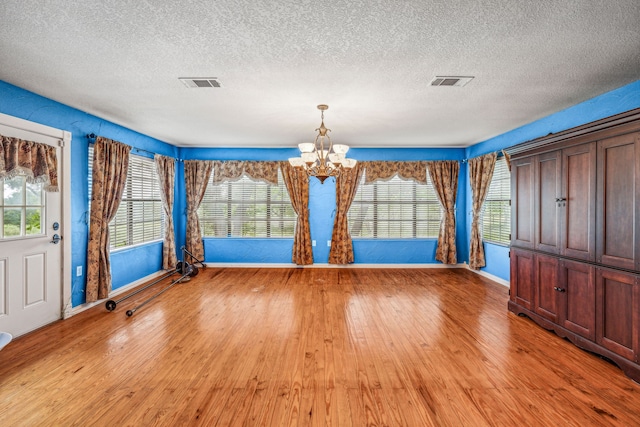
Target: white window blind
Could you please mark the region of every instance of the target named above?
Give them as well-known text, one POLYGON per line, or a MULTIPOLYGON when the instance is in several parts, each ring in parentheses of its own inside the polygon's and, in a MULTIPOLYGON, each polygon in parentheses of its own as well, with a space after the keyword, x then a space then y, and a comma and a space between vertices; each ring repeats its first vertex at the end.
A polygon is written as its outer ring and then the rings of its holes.
POLYGON ((483 205, 483 210, 481 218, 483 240, 486 241, 503 245, 509 245, 510 241, 510 174, 504 157, 496 161, 494 172, 485 203, 483 205))
MULTIPOLYGON (((153 159, 135 155, 130 155, 127 179, 120 204, 117 213, 109 224, 110 236, 110 249, 117 249, 163 239, 164 217, 159 182, 153 159)), ((89 207, 91 198, 92 180, 93 146, 89 147, 89 207)))
POLYGON ((245 175, 239 180, 231 182, 229 181, 218 184, 213 184, 213 173, 210 179, 202 202, 198 210, 198 214, 203 237, 241 237, 264 238, 293 238, 297 216, 294 211, 280 171, 278 171, 278 184, 274 185, 259 181, 255 181, 245 175))
POLYGON ((441 208, 429 177, 427 184, 421 184, 411 180, 404 181, 396 176, 387 181, 379 181, 369 184, 365 184, 364 174, 348 214, 349 229, 352 238, 437 238, 441 219, 441 208))

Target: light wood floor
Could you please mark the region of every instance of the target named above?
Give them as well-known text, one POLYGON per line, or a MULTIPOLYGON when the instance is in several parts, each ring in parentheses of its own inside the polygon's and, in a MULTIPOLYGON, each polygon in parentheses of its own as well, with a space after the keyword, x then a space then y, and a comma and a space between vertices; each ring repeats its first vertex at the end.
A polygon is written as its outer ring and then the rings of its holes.
POLYGON ((237 425, 426 426, 433 425, 472 426, 640 425, 640 386, 624 376, 619 369, 532 323, 507 312, 508 289, 465 270, 263 269, 208 268, 188 283, 179 284, 128 319, 124 312, 150 295, 146 292, 119 304, 113 313, 100 306, 15 340, 0 353, 0 425, 5 426, 62 426, 237 425))

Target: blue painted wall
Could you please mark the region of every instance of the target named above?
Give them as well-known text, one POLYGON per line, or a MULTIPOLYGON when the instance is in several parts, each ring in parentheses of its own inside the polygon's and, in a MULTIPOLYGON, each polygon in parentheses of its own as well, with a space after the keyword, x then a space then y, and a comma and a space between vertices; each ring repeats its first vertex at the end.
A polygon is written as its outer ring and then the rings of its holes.
MULTIPOLYGON (((467 148, 465 158, 472 158, 544 136, 550 133, 555 133, 640 107, 640 80, 632 83, 528 124, 467 148)), ((485 243, 486 267, 481 270, 509 281, 509 268, 508 247, 485 243)), ((471 223, 471 191, 468 185, 465 192, 467 209, 466 218, 466 229, 470 231, 471 223)))
MULTIPOLYGON (((0 112, 71 132, 72 194, 71 230, 64 233, 71 234, 73 272, 80 265, 86 271, 88 189, 87 134, 94 133, 146 150, 182 159, 253 160, 283 160, 298 154, 295 148, 270 149, 178 148, 11 85, 0 80, 0 112)), ((640 80, 565 110, 465 149, 377 149, 365 148, 353 149, 348 155, 359 160, 460 160, 477 156, 625 111, 640 107, 640 80)), ((290 263, 292 239, 276 239, 267 241, 258 239, 205 239, 206 262, 237 262, 290 263)), ((355 261, 359 263, 434 263, 436 239, 398 240, 373 240, 362 239, 354 241, 355 261)), ((329 251, 326 242, 330 240, 335 212, 335 180, 329 179, 322 185, 312 178, 310 188, 310 217, 312 238, 318 242, 314 250, 314 262, 327 263, 329 251)), ((161 244, 153 243, 112 253, 113 287, 117 288, 161 269, 161 244)), ((459 263, 468 261, 471 198, 466 163, 462 163, 459 178, 457 213, 457 242, 459 263)), ((177 246, 184 244, 186 225, 183 164, 178 162, 176 172, 176 191, 174 212, 177 246)), ((507 280, 509 276, 508 248, 487 244, 485 248, 487 256, 487 266, 484 271, 507 280)), ((72 305, 76 306, 84 302, 85 275, 72 278, 72 305)))
MULTIPOLYGON (((71 149, 71 230, 63 230, 66 238, 72 238, 72 270, 75 274, 76 266, 82 266, 83 276, 72 276, 72 305, 77 306, 85 301, 86 250, 88 238, 88 228, 86 214, 88 207, 88 142, 86 135, 92 133, 113 139, 138 148, 174 157, 178 156, 178 148, 149 137, 19 88, 0 80, 0 112, 17 117, 71 132, 72 136, 71 149)), ((159 244, 143 246, 113 253, 112 257, 113 289, 161 269, 161 257, 157 256, 159 244)))

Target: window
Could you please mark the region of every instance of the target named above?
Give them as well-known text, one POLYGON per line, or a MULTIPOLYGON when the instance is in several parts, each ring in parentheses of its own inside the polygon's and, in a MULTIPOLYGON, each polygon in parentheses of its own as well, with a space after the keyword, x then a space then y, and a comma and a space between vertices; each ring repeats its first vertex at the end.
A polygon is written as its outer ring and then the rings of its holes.
POLYGON ((379 181, 369 184, 364 184, 365 180, 363 176, 348 214, 349 228, 352 238, 437 238, 440 225, 441 213, 441 208, 429 177, 427 184, 421 184, 411 180, 404 181, 396 176, 387 181, 379 181))
POLYGON ((0 199, 2 214, 0 217, 0 238, 7 239, 38 235, 43 235, 43 228, 45 200, 45 192, 43 191, 41 183, 35 184, 27 183, 25 176, 17 176, 10 179, 5 179, 0 190, 2 193, 0 199))
POLYGON ((255 181, 246 176, 236 181, 229 181, 218 184, 213 184, 213 173, 210 179, 202 202, 198 211, 199 220, 203 237, 239 237, 262 238, 290 238, 294 236, 296 216, 280 171, 278 171, 278 185, 255 181))
POLYGON ((504 245, 509 245, 510 241, 510 174, 504 157, 498 160, 495 165, 494 172, 487 196, 483 208, 481 219, 483 240, 489 242, 504 245))
MULTIPOLYGON (((136 155, 130 155, 127 178, 120 205, 114 219, 109 223, 110 241, 110 250, 117 249, 162 239, 164 235, 164 215, 160 192, 160 187, 154 160, 136 155)), ((93 146, 89 147, 89 201, 91 197, 92 180, 93 146)))

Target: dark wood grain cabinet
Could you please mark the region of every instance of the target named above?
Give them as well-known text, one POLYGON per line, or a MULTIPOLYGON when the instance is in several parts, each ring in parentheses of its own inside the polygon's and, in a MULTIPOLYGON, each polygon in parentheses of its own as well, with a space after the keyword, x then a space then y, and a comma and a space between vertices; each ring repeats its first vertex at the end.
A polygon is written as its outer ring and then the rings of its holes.
POLYGON ((580 347, 607 357, 623 369, 628 376, 640 383, 640 109, 525 143, 511 148, 512 219, 510 311, 529 317, 542 326, 568 339, 580 347))

